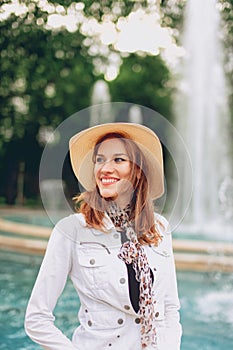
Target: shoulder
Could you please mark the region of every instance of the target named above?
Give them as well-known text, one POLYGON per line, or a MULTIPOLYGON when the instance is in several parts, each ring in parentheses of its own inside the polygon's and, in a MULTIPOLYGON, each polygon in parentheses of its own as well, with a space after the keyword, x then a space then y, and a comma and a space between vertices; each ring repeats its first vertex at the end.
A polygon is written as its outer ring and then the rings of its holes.
POLYGON ((79 213, 77 214, 72 214, 59 220, 55 226, 55 228, 60 229, 64 229, 62 228, 68 229, 72 228, 70 227, 81 226, 86 226, 86 222, 84 217, 83 214, 79 213))
POLYGON ((155 224, 162 236, 171 234, 170 226, 168 220, 163 216, 157 213, 154 213, 155 219, 155 224))
POLYGON ((75 214, 72 214, 63 218, 57 222, 56 227, 70 227, 72 225, 77 225, 86 226, 86 222, 84 217, 83 214, 79 213, 75 214))
POLYGON ((66 217, 65 217, 58 221, 54 228, 54 232, 62 234, 69 238, 76 240, 77 231, 78 232, 82 231, 87 226, 86 223, 84 216, 81 214, 72 214, 66 217))
POLYGON ((163 216, 159 214, 155 213, 155 223, 162 237, 162 239, 160 243, 159 244, 158 249, 163 250, 161 251, 165 252, 169 254, 166 256, 170 256, 170 254, 172 251, 172 238, 171 229, 168 220, 163 216))

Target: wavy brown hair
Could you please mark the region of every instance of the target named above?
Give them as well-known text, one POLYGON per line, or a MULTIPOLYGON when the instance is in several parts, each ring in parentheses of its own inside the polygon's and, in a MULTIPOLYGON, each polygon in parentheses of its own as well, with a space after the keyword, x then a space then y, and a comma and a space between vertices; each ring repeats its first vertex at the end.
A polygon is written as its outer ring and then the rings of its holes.
MULTIPOLYGON (((157 246, 161 238, 161 236, 156 226, 156 223, 163 227, 163 226, 159 221, 155 223, 154 209, 152 200, 149 195, 149 187, 148 180, 145 174, 148 174, 148 165, 145 157, 135 142, 129 138, 126 134, 118 133, 108 133, 98 140, 94 149, 93 156, 93 163, 99 147, 102 142, 108 139, 119 138, 124 145, 131 163, 131 171, 130 180, 133 186, 134 190, 131 202, 131 210, 130 219, 134 224, 135 231, 137 232, 139 242, 144 245, 153 244, 157 246)), ((84 215, 87 225, 100 230, 106 232, 103 222, 103 219, 111 199, 104 199, 100 194, 97 185, 94 191, 87 191, 73 198, 74 199, 77 211, 84 215)))

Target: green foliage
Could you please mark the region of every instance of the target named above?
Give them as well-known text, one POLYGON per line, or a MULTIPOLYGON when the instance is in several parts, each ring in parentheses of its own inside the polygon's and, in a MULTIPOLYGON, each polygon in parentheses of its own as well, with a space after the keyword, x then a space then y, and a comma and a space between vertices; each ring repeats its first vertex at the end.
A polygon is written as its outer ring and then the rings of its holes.
MULTIPOLYGON (((115 1, 117 0, 106 0, 98 1, 86 0, 85 3, 84 1, 85 5, 84 11, 86 15, 95 17, 98 21, 100 21, 104 18, 102 17, 110 14, 112 18, 116 20, 121 16, 127 16, 135 6, 135 4, 139 5, 137 1, 123 0, 115 1)), ((140 5, 145 5, 146 1, 140 1, 140 5)))
POLYGON ((184 17, 184 10, 187 0, 175 0, 177 1, 171 0, 162 0, 161 3, 160 10, 161 8, 162 18, 162 24, 173 29, 173 35, 179 43, 180 39, 180 34, 182 30, 184 17))
POLYGON ((1 138, 3 142, 14 138, 24 138, 25 129, 34 122, 36 130, 41 125, 47 125, 56 126, 72 113, 89 105, 90 97, 90 88, 95 78, 93 74, 93 65, 88 57, 83 57, 85 53, 81 45, 83 38, 80 33, 70 33, 64 30, 60 31, 47 30, 42 26, 36 24, 38 17, 46 20, 46 14, 37 8, 33 16, 27 15, 23 17, 17 17, 13 15, 6 21, 0 22, 1 36, 0 42, 1 50, 1 70, 2 82, 0 90, 1 124, 1 138))
POLYGON ((124 101, 139 104, 151 108, 168 117, 171 113, 171 96, 172 88, 169 87, 170 73, 160 56, 140 56, 136 54, 132 54, 128 57, 123 59, 123 63, 121 67, 119 76, 117 77, 115 81, 110 83, 110 90, 112 98, 112 101, 124 101))
MULTIPOLYGON (((1 58, 0 73, 2 77, 2 83, 0 89, 0 106, 1 110, 0 131, 0 148, 11 140, 24 139, 26 132, 36 138, 40 126, 47 125, 55 127, 68 116, 76 111, 88 106, 90 102, 90 95, 93 83, 98 78, 94 74, 94 60, 98 55, 89 56, 88 49, 83 43, 85 38, 79 30, 71 33, 64 28, 57 30, 49 30, 45 28, 48 17, 47 9, 42 10, 35 1, 23 1, 29 7, 26 13, 19 16, 13 14, 5 20, 0 21, 1 37, 0 36, 1 58)), ((129 59, 125 59, 119 78, 110 85, 117 85, 112 90, 115 95, 123 101, 126 95, 128 100, 135 101, 130 86, 135 86, 139 76, 143 78, 146 83, 143 89, 139 89, 141 96, 137 96, 136 100, 151 107, 158 106, 164 113, 169 112, 164 97, 169 92, 164 83, 167 79, 168 72, 163 62, 157 57, 140 57, 133 54, 129 59), (123 97, 117 90, 121 85, 121 80, 125 80, 125 75, 127 76, 127 84, 122 84, 128 88, 123 97), (147 69, 153 69, 156 74, 147 73, 146 61, 151 62, 147 69), (133 69, 132 74, 127 75, 128 69, 133 69), (142 68, 141 75, 137 70, 137 66, 142 68), (130 67, 126 66, 130 60, 130 67)), ((117 17, 128 14, 135 6, 146 6, 146 1, 120 1, 107 0, 99 2, 84 1, 84 14, 101 19, 104 13, 112 12, 117 17)), ((67 7, 74 3, 70 1, 50 1, 51 4, 67 7)), ((102 57, 102 62, 107 61, 107 57, 102 57)))
POLYGON ((41 126, 50 126, 55 127, 70 115, 90 104, 90 94, 92 86, 96 78, 93 73, 93 65, 82 46, 83 36, 79 32, 71 33, 66 30, 47 30, 44 26, 47 20, 48 13, 35 6, 29 8, 28 12, 24 15, 17 16, 13 14, 5 20, 0 21, 1 34, 0 39, 1 56, 0 73, 2 77, 0 91, 0 156, 1 186, 0 190, 7 198, 7 203, 11 204, 15 201, 17 180, 19 169, 19 164, 23 162, 25 169, 25 184, 24 191, 25 195, 32 197, 38 194, 38 172, 42 148, 38 140, 38 132, 41 126))
MULTIPOLYGON (((28 183, 33 182, 24 189, 27 196, 32 197, 38 190, 35 184, 37 180, 39 163, 42 147, 38 141, 38 132, 41 126, 50 126, 54 128, 70 115, 77 111, 89 106, 93 83, 101 77, 96 74, 95 63, 97 58, 105 65, 109 60, 108 54, 90 53, 89 48, 85 41, 86 37, 80 31, 70 32, 65 28, 51 30, 46 28, 49 14, 45 8, 41 8, 37 1, 25 0, 20 2, 28 7, 27 13, 20 15, 12 14, 8 18, 0 20, 0 73, 1 77, 0 96, 0 171, 8 178, 12 174, 12 184, 17 180, 19 162, 25 162, 25 178, 28 183)), ((160 56, 143 55, 134 53, 127 56, 123 55, 119 76, 113 81, 109 83, 112 101, 130 102, 143 105, 157 111, 168 118, 172 117, 172 95, 173 89, 170 72, 160 56)), ((133 9, 148 6, 148 1, 142 0, 111 0, 95 1, 87 0, 78 3, 71 0, 50 0, 49 5, 53 4, 55 13, 63 5, 64 13, 68 13, 70 7, 83 6, 83 14, 88 18, 94 18, 100 22, 107 17, 116 22, 121 17, 127 16, 133 9)), ((185 0, 162 0, 160 7, 163 25, 173 28, 174 34, 179 42, 185 0)), ((223 21, 223 28, 226 50, 226 63, 230 63, 231 51, 233 44, 233 0, 219 0, 223 21)), ((232 66, 228 73, 231 86, 233 86, 232 66)), ((2 0, 0 8, 7 3, 11 4, 12 0, 2 0)), ((114 52, 114 47, 108 46, 108 53, 114 52)), ((88 39, 92 43, 91 34, 88 39)), ((82 121, 86 125, 89 121, 82 121)), ((233 105, 231 94, 231 106, 233 105)), ((3 180, 1 186, 5 186, 3 180)))

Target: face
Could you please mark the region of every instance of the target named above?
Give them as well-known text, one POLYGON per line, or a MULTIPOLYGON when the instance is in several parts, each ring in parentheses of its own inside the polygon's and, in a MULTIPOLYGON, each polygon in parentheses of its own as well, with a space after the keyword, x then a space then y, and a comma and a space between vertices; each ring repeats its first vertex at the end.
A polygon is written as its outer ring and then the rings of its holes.
POLYGON ((103 198, 110 198, 115 199, 119 197, 119 194, 123 196, 126 185, 129 181, 130 174, 131 170, 131 164, 125 147, 123 143, 120 139, 114 138, 112 139, 108 139, 102 142, 99 147, 95 159, 94 174, 96 182, 100 193, 103 198))

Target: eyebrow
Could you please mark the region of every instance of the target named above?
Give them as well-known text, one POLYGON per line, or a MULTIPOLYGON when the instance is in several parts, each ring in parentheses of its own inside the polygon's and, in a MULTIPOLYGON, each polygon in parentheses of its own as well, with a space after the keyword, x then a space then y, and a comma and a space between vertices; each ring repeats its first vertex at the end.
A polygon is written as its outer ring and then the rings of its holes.
MULTIPOLYGON (((112 155, 114 156, 112 157, 122 156, 123 155, 129 158, 129 156, 127 154, 123 153, 116 153, 112 155)), ((96 156, 101 156, 105 157, 105 155, 103 154, 97 153, 96 156)))

